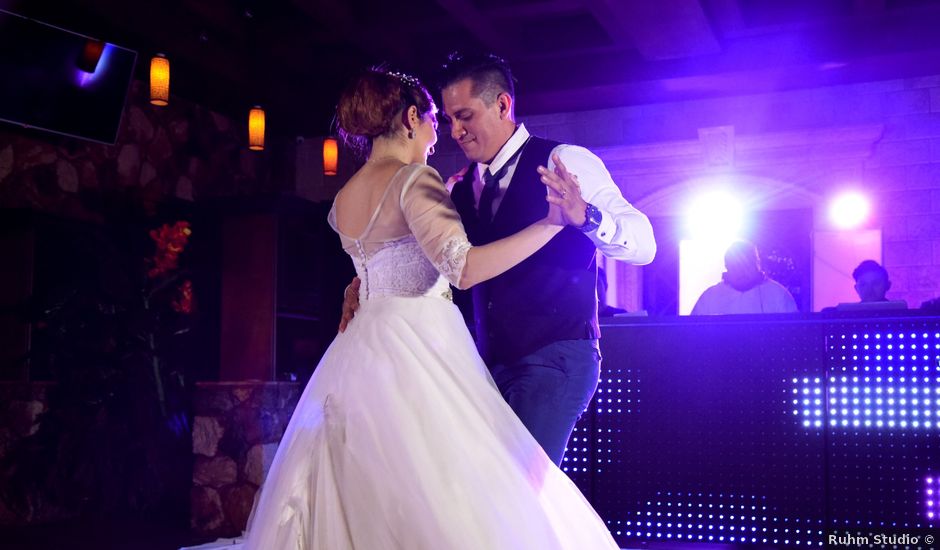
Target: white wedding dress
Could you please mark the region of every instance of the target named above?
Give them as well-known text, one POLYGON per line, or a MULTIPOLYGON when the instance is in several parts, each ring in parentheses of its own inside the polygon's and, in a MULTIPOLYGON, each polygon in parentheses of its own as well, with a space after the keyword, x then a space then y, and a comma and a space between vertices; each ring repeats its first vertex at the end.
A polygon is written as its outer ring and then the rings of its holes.
MULTIPOLYGON (((460 276, 470 245, 438 173, 425 165, 409 165, 396 172, 363 234, 358 238, 340 235, 361 279, 360 307, 345 333, 339 334, 321 360, 299 401, 255 505, 242 548, 254 550, 458 550, 618 549, 605 525, 568 477, 551 462, 499 394, 455 305, 451 302, 449 284, 460 276)), ((335 203, 329 221, 337 231, 335 203)))

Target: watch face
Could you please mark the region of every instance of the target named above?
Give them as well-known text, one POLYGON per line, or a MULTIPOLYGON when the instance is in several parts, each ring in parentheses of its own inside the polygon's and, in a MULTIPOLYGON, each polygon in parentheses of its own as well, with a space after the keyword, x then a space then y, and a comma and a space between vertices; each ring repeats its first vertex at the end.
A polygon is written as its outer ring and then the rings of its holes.
POLYGON ((602 219, 602 213, 593 205, 589 203, 588 204, 585 211, 585 223, 579 228, 584 232, 589 232, 598 228, 602 219))
POLYGON ((589 205, 587 211, 590 218, 591 222, 595 224, 599 224, 602 218, 601 213, 595 206, 589 205))

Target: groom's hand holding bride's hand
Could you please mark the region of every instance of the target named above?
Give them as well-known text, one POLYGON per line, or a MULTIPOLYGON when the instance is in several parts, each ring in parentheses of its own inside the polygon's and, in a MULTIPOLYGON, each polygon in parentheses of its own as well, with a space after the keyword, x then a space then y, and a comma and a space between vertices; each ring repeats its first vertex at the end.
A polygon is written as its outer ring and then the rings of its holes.
POLYGON ((552 154, 552 160, 555 165, 555 170, 551 171, 543 165, 537 168, 543 182, 549 189, 546 199, 549 203, 549 212, 547 218, 550 224, 580 226, 586 222, 585 216, 587 205, 581 195, 580 185, 577 180, 577 176, 568 172, 565 166, 557 154, 552 154))
POLYGON ((346 288, 344 292, 344 298, 341 318, 338 329, 340 333, 344 332, 348 325, 355 315, 355 311, 359 308, 359 290, 361 282, 358 277, 354 277, 350 284, 346 288))

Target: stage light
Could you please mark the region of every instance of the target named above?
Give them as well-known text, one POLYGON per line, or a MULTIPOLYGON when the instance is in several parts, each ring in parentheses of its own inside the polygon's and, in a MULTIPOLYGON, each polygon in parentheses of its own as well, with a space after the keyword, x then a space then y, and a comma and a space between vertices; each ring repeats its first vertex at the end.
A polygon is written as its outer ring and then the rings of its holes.
POLYGON ((868 218, 870 211, 870 204, 868 199, 860 193, 856 192, 847 192, 835 198, 831 203, 829 211, 831 221, 837 228, 844 229, 855 229, 862 225, 868 218))
POLYGON ((728 191, 713 191, 704 194, 692 201, 687 211, 687 227, 691 237, 697 241, 707 241, 714 242, 721 248, 726 248, 733 240, 737 239, 744 225, 744 208, 741 202, 728 191))

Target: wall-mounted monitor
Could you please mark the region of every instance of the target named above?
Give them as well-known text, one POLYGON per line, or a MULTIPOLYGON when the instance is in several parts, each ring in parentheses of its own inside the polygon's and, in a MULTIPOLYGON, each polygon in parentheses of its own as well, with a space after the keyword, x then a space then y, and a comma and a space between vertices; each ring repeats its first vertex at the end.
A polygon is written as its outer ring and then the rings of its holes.
POLYGON ((0 120, 21 126, 35 128, 109 144, 116 141, 127 94, 137 57, 136 52, 113 44, 65 30, 0 9, 0 120))

